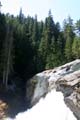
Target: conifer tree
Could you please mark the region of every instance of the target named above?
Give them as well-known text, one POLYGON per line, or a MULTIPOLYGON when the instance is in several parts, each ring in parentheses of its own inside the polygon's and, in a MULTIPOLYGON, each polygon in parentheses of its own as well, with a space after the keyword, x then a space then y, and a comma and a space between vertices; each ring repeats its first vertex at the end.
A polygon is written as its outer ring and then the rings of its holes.
POLYGON ((65 55, 68 61, 71 61, 72 59, 72 48, 73 40, 75 35, 73 29, 74 31, 73 26, 73 22, 71 21, 73 21, 69 16, 66 23, 67 24, 63 27, 65 27, 64 31, 65 41, 66 39, 65 51, 65 55))
POLYGON ((6 37, 5 41, 3 45, 3 54, 2 52, 3 55, 2 56, 3 60, 2 58, 3 68, 3 83, 6 87, 7 89, 8 85, 7 87, 8 83, 8 80, 9 76, 11 73, 13 62, 12 58, 13 59, 12 51, 13 49, 13 34, 12 25, 11 24, 7 24, 7 30, 6 37))
POLYGON ((80 18, 76 23, 75 25, 76 29, 77 32, 80 37, 80 18))
POLYGON ((76 58, 80 58, 80 36, 79 38, 78 36, 74 38, 74 43, 73 41, 72 49, 73 57, 76 58))

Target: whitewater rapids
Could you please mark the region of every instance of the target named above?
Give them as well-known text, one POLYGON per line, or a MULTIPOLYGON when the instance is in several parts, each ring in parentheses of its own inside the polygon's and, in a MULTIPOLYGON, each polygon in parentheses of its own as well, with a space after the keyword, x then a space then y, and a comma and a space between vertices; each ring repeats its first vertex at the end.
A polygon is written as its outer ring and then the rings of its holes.
POLYGON ((19 113, 16 117, 15 119, 9 119, 9 118, 6 120, 77 120, 73 114, 67 106, 65 105, 64 100, 63 94, 60 92, 56 92, 56 90, 52 90, 51 92, 47 94, 45 98, 41 98, 39 102, 34 106, 30 109, 22 113, 19 113))

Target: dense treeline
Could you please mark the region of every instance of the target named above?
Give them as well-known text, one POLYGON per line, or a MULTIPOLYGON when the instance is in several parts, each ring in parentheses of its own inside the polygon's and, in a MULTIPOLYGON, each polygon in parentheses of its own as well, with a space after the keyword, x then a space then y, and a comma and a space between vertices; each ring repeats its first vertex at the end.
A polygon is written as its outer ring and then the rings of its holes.
POLYGON ((36 73, 44 70, 47 69, 53 68, 57 66, 61 65, 65 63, 73 60, 77 58, 80 58, 80 20, 79 20, 74 24, 73 25, 73 21, 69 16, 63 23, 63 28, 61 29, 59 22, 55 23, 52 16, 51 11, 49 11, 48 17, 46 17, 44 22, 42 21, 38 22, 37 19, 37 18, 36 14, 34 18, 29 16, 26 18, 22 12, 22 9, 21 9, 19 14, 16 18, 12 15, 7 14, 5 15, 0 13, 0 78, 7 87, 7 85, 8 81, 12 79, 13 76, 17 76, 22 79, 25 80, 30 77, 36 73))

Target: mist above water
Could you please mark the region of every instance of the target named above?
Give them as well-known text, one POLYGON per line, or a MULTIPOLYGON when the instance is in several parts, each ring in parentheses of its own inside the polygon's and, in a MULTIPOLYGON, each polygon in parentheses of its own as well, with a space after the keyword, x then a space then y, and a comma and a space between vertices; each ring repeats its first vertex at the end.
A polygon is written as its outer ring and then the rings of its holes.
MULTIPOLYGON (((69 108, 65 105, 64 100, 63 94, 61 92, 57 92, 54 90, 51 91, 51 92, 47 94, 45 98, 41 98, 39 102, 34 106, 30 109, 22 113, 19 113, 14 120, 73 120, 77 120, 69 108)), ((11 119, 9 120, 13 120, 14 119, 11 119)))

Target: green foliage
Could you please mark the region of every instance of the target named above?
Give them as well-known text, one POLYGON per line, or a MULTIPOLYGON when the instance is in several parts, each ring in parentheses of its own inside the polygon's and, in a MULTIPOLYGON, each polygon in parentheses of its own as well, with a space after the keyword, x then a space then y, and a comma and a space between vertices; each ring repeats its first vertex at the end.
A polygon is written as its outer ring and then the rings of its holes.
POLYGON ((80 37, 75 37, 74 40, 72 47, 72 51, 74 59, 75 58, 80 58, 80 37))
POLYGON ((66 22, 65 20, 64 31, 64 36, 66 41, 65 48, 65 55, 67 60, 70 61, 72 60, 72 45, 74 37, 73 24, 72 20, 69 16, 66 22))
POLYGON ((76 22, 75 27, 76 29, 78 34, 79 34, 80 37, 80 19, 76 22))
MULTIPOLYGON (((5 53, 8 53, 7 49, 8 47, 11 52, 10 53, 10 57, 9 57, 11 61, 9 66, 12 66, 12 71, 11 68, 8 77, 9 80, 10 78, 10 76, 15 74, 19 76, 18 77, 23 79, 23 81, 24 81, 32 76, 38 72, 45 70, 43 69, 48 69, 53 68, 57 66, 61 65, 67 62, 77 58, 80 58, 80 38, 77 33, 76 35, 76 31, 77 30, 80 35, 80 20, 78 20, 74 26, 73 21, 70 17, 64 21, 64 25, 62 30, 59 23, 60 22, 55 23, 52 15, 50 10, 47 18, 46 16, 44 23, 43 21, 39 21, 38 23, 37 16, 34 17, 36 18, 29 17, 31 16, 25 17, 23 13, 22 14, 22 9, 20 9, 20 12, 18 16, 16 17, 15 17, 12 15, 6 14, 8 15, 4 15, 0 13, 0 76, 1 78, 3 73, 2 71, 3 69, 4 53, 6 57, 8 55, 5 53), (11 41, 13 38, 13 42, 11 46, 9 46, 9 43, 11 43, 11 41), (11 30, 7 31, 8 30, 8 26, 7 26, 8 24, 11 28, 11 30), (6 45, 8 46, 4 47, 2 47, 6 45), (76 30, 74 28, 76 27, 76 30), (11 33, 12 30, 12 35, 11 33), (8 35, 8 39, 7 37, 8 35)), ((4 66, 6 67, 6 63, 4 66)))
POLYGON ((1 49, 3 49, 3 45, 6 37, 6 20, 4 14, 1 14, 0 12, 0 78, 2 76, 2 72, 3 68, 2 63, 3 60, 2 59, 3 53, 2 55, 3 50, 1 49))

